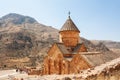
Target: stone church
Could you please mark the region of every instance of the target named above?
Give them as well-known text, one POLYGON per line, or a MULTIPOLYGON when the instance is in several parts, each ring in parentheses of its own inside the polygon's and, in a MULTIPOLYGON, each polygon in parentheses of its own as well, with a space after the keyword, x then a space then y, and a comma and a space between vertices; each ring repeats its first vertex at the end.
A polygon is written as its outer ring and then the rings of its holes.
POLYGON ((112 59, 113 58, 106 58, 109 56, 105 56, 103 53, 97 52, 89 52, 87 51, 87 47, 83 44, 85 43, 81 43, 80 38, 80 31, 77 27, 72 20, 70 16, 68 16, 68 18, 62 27, 59 32, 59 43, 54 43, 48 52, 48 53, 44 60, 43 65, 44 66, 43 69, 42 73, 46 75, 53 74, 65 74, 80 73, 81 70, 83 70, 97 66, 106 62, 112 59))

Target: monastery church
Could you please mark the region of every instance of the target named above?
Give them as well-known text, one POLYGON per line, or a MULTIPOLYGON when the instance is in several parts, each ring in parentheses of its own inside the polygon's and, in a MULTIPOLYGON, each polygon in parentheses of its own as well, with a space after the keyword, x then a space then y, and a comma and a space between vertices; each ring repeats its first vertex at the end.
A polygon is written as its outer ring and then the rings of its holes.
POLYGON ((70 16, 68 16, 68 18, 62 27, 59 32, 59 43, 54 43, 48 52, 48 53, 44 60, 43 65, 44 66, 43 69, 42 73, 46 75, 53 74, 65 74, 80 73, 81 70, 86 70, 84 69, 92 68, 99 65, 104 63, 112 59, 112 57, 110 58, 106 58, 109 57, 104 54, 99 52, 89 52, 88 53, 87 48, 84 43, 81 43, 80 38, 80 31, 77 27, 72 20, 70 16))

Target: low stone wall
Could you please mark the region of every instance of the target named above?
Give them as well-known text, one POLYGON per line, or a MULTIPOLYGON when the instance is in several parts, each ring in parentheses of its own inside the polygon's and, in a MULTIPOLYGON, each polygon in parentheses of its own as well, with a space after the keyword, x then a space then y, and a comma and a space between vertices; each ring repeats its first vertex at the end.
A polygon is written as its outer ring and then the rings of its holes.
MULTIPOLYGON (((95 75, 91 75, 84 79, 85 80, 120 80, 120 64, 115 67, 107 69, 107 67, 105 71, 104 69, 101 73, 95 75)), ((79 78, 78 80, 80 80, 79 78)), ((76 80, 77 80, 77 79, 76 78, 76 80)))
POLYGON ((105 64, 103 64, 100 66, 98 66, 92 69, 86 70, 75 76, 75 75, 71 77, 71 80, 73 79, 76 80, 120 80, 120 58, 113 60, 112 61, 105 64))

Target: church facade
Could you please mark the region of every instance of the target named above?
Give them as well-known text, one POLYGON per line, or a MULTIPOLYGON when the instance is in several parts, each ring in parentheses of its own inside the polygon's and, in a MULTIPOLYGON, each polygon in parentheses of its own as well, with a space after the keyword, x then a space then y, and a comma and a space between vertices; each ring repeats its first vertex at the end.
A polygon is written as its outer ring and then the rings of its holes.
POLYGON ((91 65, 90 65, 83 59, 82 58, 78 53, 81 52, 87 52, 87 48, 85 47, 84 43, 80 43, 80 39, 79 35, 80 31, 79 30, 74 23, 70 17, 70 15, 67 20, 64 24, 59 32, 59 43, 54 43, 53 45, 48 52, 48 54, 45 58, 44 61, 43 65, 44 64, 43 74, 64 74, 77 73, 82 69, 86 69, 91 67, 91 65), (75 66, 76 65, 78 66, 75 66))
POLYGON ((94 67, 95 66, 105 63, 107 61, 103 54, 104 53, 96 52, 88 52, 86 47, 84 43, 81 43, 80 38, 80 31, 77 27, 72 20, 70 16, 68 18, 62 27, 59 32, 59 43, 54 43, 48 52, 48 53, 44 60, 43 65, 43 69, 42 74, 48 75, 53 74, 65 74, 80 73, 81 70, 83 70, 94 67))

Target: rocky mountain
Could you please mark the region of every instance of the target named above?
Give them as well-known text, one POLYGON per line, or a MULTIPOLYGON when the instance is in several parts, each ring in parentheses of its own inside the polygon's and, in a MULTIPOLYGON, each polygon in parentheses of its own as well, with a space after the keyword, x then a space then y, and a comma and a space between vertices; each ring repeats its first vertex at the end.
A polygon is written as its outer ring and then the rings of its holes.
POLYGON ((35 19, 28 16, 24 16, 19 14, 13 13, 9 13, 11 14, 6 15, 1 18, 0 19, 0 26, 5 27, 9 26, 9 24, 15 24, 15 25, 27 23, 33 23, 37 22, 35 19))
MULTIPOLYGON (((40 64, 42 61, 47 52, 54 42, 58 42, 59 37, 58 30, 50 26, 48 26, 38 23, 35 19, 28 16, 24 16, 19 14, 14 13, 10 13, 10 14, 4 16, 0 18, 0 68, 8 68, 28 66, 33 66, 40 65, 40 64)), ((107 52, 110 50, 101 42, 100 42, 97 44, 95 44, 88 40, 83 38, 80 38, 82 43, 83 42, 84 42, 89 51, 94 51, 107 52)))

